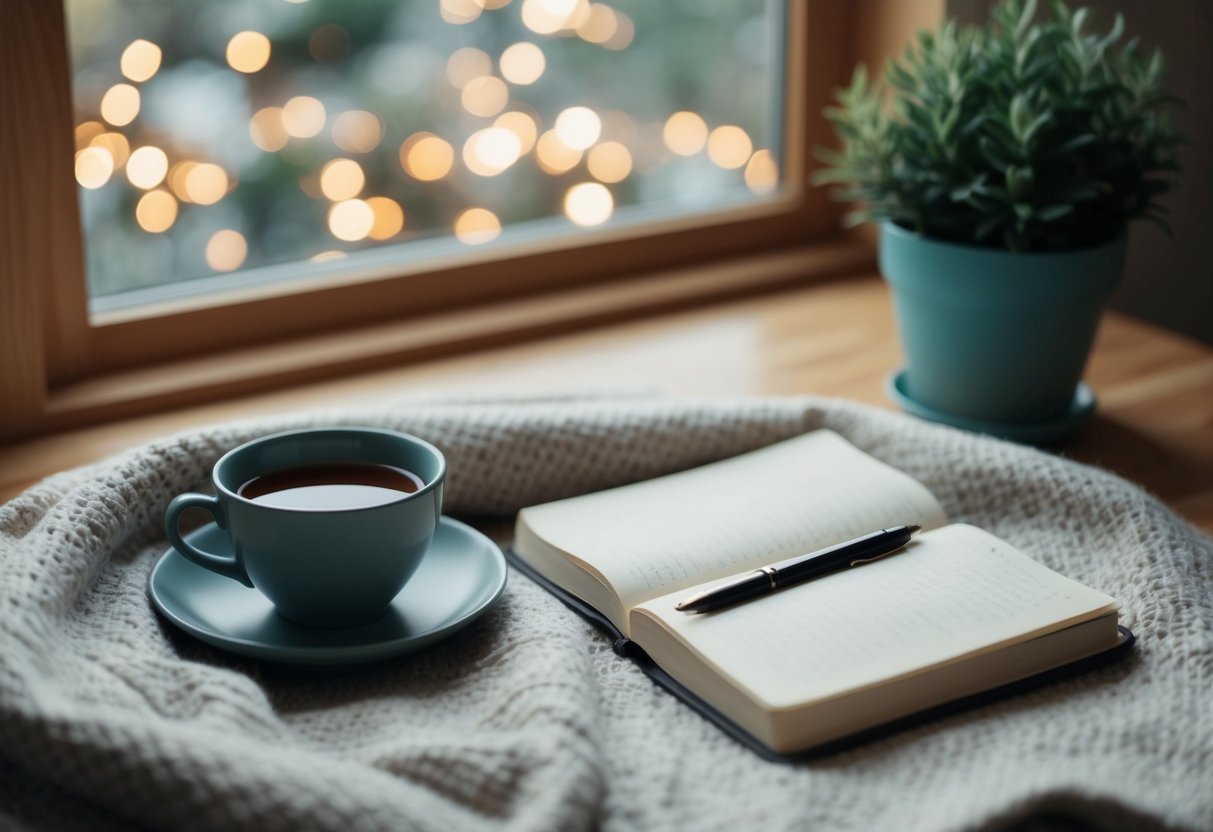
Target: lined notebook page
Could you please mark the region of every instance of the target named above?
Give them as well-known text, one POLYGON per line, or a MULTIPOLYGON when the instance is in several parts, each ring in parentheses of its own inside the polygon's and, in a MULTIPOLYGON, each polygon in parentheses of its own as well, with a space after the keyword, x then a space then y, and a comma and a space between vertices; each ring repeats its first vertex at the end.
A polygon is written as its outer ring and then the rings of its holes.
POLYGON ((842 571, 706 615, 691 615, 673 610, 685 593, 674 593, 645 604, 632 614, 632 635, 646 650, 665 636, 652 630, 660 626, 677 634, 702 659, 771 710, 815 701, 940 665, 969 654, 1025 640, 1116 609, 1115 600, 1048 569, 994 536, 972 526, 957 524, 919 536, 903 552, 872 564, 842 571), (641 621, 643 615, 658 621, 641 621))
POLYGON ((704 467, 606 491, 524 509, 519 518, 536 536, 605 580, 627 609, 645 600, 895 525, 917 523, 929 528, 946 524, 945 513, 925 487, 907 475, 868 456, 831 431, 821 430, 704 467))

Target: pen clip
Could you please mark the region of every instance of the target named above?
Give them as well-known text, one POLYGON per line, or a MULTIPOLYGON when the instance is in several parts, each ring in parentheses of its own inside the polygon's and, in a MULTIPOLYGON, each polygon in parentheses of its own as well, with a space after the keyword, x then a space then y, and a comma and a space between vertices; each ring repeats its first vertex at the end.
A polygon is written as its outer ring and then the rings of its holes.
POLYGON ((854 560, 850 562, 850 567, 854 567, 871 563, 897 553, 903 550, 906 546, 902 546, 885 553, 872 557, 854 560))

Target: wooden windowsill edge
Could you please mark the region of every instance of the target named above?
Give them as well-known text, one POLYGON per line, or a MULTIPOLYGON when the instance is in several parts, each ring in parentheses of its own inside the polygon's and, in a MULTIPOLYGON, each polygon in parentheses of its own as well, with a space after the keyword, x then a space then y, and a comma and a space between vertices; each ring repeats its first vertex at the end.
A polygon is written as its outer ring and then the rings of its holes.
POLYGON ((36 429, 10 440, 308 382, 500 345, 734 297, 740 297, 872 270, 875 256, 871 244, 855 237, 836 242, 817 243, 695 267, 479 306, 451 312, 377 324, 101 375, 51 390, 45 416, 36 429))

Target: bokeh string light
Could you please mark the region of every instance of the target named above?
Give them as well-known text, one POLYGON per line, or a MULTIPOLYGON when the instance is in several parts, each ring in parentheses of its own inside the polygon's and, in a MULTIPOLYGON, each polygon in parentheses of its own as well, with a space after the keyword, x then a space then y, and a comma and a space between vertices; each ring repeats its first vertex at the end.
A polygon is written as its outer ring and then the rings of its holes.
POLYGON ((611 141, 601 143, 590 150, 587 159, 587 168, 592 176, 604 183, 617 183, 626 179, 632 169, 632 157, 626 146, 619 142, 611 141))
POLYGON ((578 36, 590 43, 599 44, 604 44, 610 41, 616 34, 618 30, 618 18, 614 10, 606 4, 600 3, 592 3, 586 18, 576 29, 578 36))
POLYGON ((446 75, 450 83, 458 89, 462 90, 470 82, 476 78, 490 75, 492 71, 492 61, 488 54, 482 50, 474 47, 463 47, 453 52, 446 62, 446 75))
POLYGON ((78 151, 75 158, 75 177, 80 186, 87 189, 98 189, 105 185, 109 180, 114 170, 114 161, 109 152, 99 147, 91 146, 78 151))
POLYGON ((597 142, 601 133, 601 118, 592 110, 583 106, 575 106, 563 110, 556 118, 554 128, 556 135, 564 145, 578 151, 584 151, 597 142))
POLYGON ((540 169, 546 173, 556 175, 565 173, 573 169, 581 160, 583 154, 581 150, 570 147, 563 142, 555 130, 548 130, 539 137, 535 150, 537 161, 540 169))
POLYGON ((700 152, 705 146, 708 136, 708 128, 703 118, 696 113, 688 111, 680 111, 671 115, 665 122, 662 133, 664 142, 671 152, 681 156, 691 156, 700 152))
POLYGON ((105 149, 112 157, 114 169, 118 170, 124 168, 131 153, 130 143, 122 133, 113 132, 103 132, 91 138, 88 145, 105 149))
POLYGON ((368 234, 369 238, 376 241, 386 241, 396 236, 403 230, 405 222, 404 212, 399 203, 388 197, 377 196, 369 198, 365 201, 373 212, 374 220, 371 229, 368 234))
POLYGON ((74 132, 76 150, 89 146, 93 138, 105 132, 107 128, 104 124, 98 121, 88 120, 77 125, 74 132))
POLYGON ((226 48, 226 59, 229 66, 239 72, 249 74, 257 72, 266 66, 270 59, 272 48, 270 40, 263 34, 259 32, 246 30, 237 33, 231 37, 226 48))
POLYGON ((179 201, 190 202, 186 185, 189 174, 198 163, 192 160, 185 160, 175 163, 170 167, 167 177, 169 188, 179 201))
POLYGON ((542 35, 553 35, 560 31, 565 25, 568 15, 560 13, 559 8, 552 8, 568 4, 552 2, 552 0, 522 0, 521 19, 524 25, 534 33, 542 35))
POLYGON ((524 41, 512 44, 503 51, 499 60, 500 70, 503 78, 513 84, 525 86, 533 84, 542 76, 546 66, 546 58, 541 48, 536 44, 524 41))
POLYGON ((460 94, 460 100, 464 108, 471 114, 482 117, 492 117, 504 109, 509 99, 509 90, 502 80, 494 76, 485 75, 473 78, 464 85, 460 94))
POLYGON ((251 141, 260 149, 267 152, 276 152, 284 148, 291 137, 285 127, 282 107, 266 107, 256 112, 250 120, 249 128, 251 141))
POLYGON ((348 256, 346 252, 339 250, 325 250, 312 255, 309 259, 310 262, 317 263, 322 263, 341 260, 348 256))
POLYGON ((454 151, 450 144, 443 139, 430 133, 422 132, 411 136, 401 145, 400 154, 401 164, 405 172, 415 179, 425 182, 432 182, 444 178, 451 169, 454 161, 454 151))
POLYGON ((476 207, 462 211, 456 218, 454 224, 454 232, 457 238, 462 242, 469 245, 477 245, 489 242, 501 234, 501 224, 499 219, 493 212, 483 208, 476 207))
POLYGON ((516 162, 521 154, 521 143, 517 135, 503 127, 491 127, 475 132, 466 142, 463 149, 463 160, 468 169, 476 175, 486 177, 500 174, 516 162))
POLYGON ((763 149, 753 154, 746 166, 744 174, 744 180, 749 189, 756 194, 766 194, 775 190, 778 185, 778 169, 776 161, 769 150, 763 149))
POLYGON ((614 12, 614 29, 609 37, 602 41, 602 46, 610 50, 621 51, 631 46, 635 36, 635 25, 630 17, 620 12, 614 12))
POLYGON ((478 19, 485 8, 474 0, 440 0, 440 14, 443 21, 456 25, 468 24, 478 19))
POLYGON ((535 145, 538 137, 538 130, 534 119, 522 111, 511 111, 499 115, 492 126, 507 129, 516 136, 519 142, 519 154, 523 155, 531 152, 535 145))
POLYGON ((331 233, 340 240, 348 242, 356 242, 369 236, 375 224, 375 212, 368 203, 359 199, 350 199, 335 203, 329 210, 328 223, 331 233))
MULTIPOLYGON (((305 245, 302 255, 321 263, 360 247, 446 232, 469 246, 492 241, 511 223, 554 212, 575 226, 594 227, 610 221, 619 207, 661 197, 669 187, 732 185, 762 196, 778 188, 778 163, 752 117, 725 117, 696 106, 653 112, 655 98, 643 87, 619 97, 614 86, 611 53, 638 47, 636 21, 612 4, 587 0, 423 0, 400 7, 396 23, 368 25, 371 16, 392 10, 335 13, 338 8, 313 0, 311 17, 233 14, 207 25, 222 30, 216 42, 187 27, 177 33, 154 20, 117 45, 78 90, 75 174, 82 191, 110 194, 115 187, 130 194, 91 216, 121 212, 139 233, 193 248, 193 257, 216 273, 269 263, 285 245, 305 245), (420 34, 424 7, 445 33, 420 34), (494 29, 485 23, 492 15, 510 15, 514 26, 494 29), (232 134, 229 114, 242 106, 244 123, 232 134), (584 61, 586 79, 568 70, 584 61), (364 79, 362 88, 345 83, 355 75, 364 79), (675 177, 662 169, 689 165, 675 177), (465 42, 450 48, 452 31, 465 42)), ((670 24, 647 29, 639 64, 659 73, 666 40, 679 29, 670 24)), ((693 20, 697 14, 662 9, 636 18, 693 20)), ((733 96, 739 113, 756 110, 743 96, 733 96)), ((719 55, 697 57, 711 69, 719 55)), ((308 5, 308 0, 287 0, 283 7, 308 5)), ((758 0, 728 0, 761 9, 758 0)))
POLYGON ((712 130, 708 137, 707 144, 708 155, 712 162, 725 169, 735 169, 745 166, 751 157, 753 146, 748 134, 737 125, 721 125, 712 130))
POLYGON ((163 181, 168 172, 168 158, 164 151, 154 146, 148 145, 136 149, 130 154, 126 168, 126 175, 131 184, 138 188, 146 190, 156 187, 163 181))
POLYGON ((335 201, 339 201, 351 199, 359 195, 365 185, 366 179, 361 166, 356 162, 345 157, 328 162, 320 172, 320 190, 326 198, 335 201))
POLYGON ((139 200, 136 206, 136 219, 142 229, 150 233, 157 234, 167 231, 174 223, 178 214, 178 202, 168 191, 161 189, 147 191, 139 200))
POLYGON ((209 266, 216 271, 223 272, 233 271, 242 265, 248 253, 248 245, 244 236, 237 231, 230 229, 223 229, 214 233, 206 243, 205 252, 205 258, 209 266))
POLYGON ((190 167, 184 178, 184 188, 189 200, 194 203, 201 205, 214 205, 226 195, 229 183, 227 175, 223 168, 213 163, 199 163, 190 167))
POLYGON ((140 83, 149 80, 159 69, 162 59, 162 51, 158 45, 143 39, 137 39, 129 44, 122 53, 120 59, 120 69, 122 74, 131 81, 140 83))
POLYGON ((332 138, 337 147, 347 152, 363 154, 372 152, 380 143, 383 137, 383 126, 376 114, 363 110, 352 110, 341 113, 334 121, 332 128, 332 138))
POLYGON ((564 212, 571 221, 580 226, 592 226, 601 224, 610 218, 614 209, 614 201, 610 192, 604 185, 597 183, 580 183, 567 190, 563 203, 564 212))
POLYGON ((324 105, 313 96, 294 96, 284 104, 282 110, 282 123, 286 133, 293 137, 300 138, 310 138, 316 136, 323 129, 326 122, 326 111, 324 105))
POLYGON ((129 125, 139 114, 141 103, 141 96, 138 90, 130 84, 120 83, 109 88, 101 99, 99 107, 102 118, 110 124, 119 127, 129 125))

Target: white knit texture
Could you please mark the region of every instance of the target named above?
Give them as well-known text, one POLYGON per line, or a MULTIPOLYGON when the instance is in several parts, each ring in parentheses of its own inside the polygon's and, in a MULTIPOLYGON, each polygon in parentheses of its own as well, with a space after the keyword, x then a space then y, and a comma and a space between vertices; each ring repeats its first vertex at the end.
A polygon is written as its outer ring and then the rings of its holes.
POLYGON ((803 398, 678 401, 635 397, 604 401, 557 398, 506 402, 412 403, 370 412, 321 414, 228 426, 158 441, 88 468, 53 476, 0 508, 0 828, 62 829, 437 830, 513 829, 701 830, 998 830, 1043 818, 1110 830, 1213 829, 1213 543, 1138 488, 1102 471, 1035 451, 836 401, 803 398), (165 506, 174 494, 205 487, 212 464, 230 447, 273 430, 335 423, 389 427, 414 433, 442 447, 449 460, 447 512, 458 517, 506 516, 523 506, 688 468, 824 426, 925 483, 955 520, 983 526, 1047 565, 1123 601, 1123 622, 1138 633, 1138 647, 1127 660, 1035 692, 949 718, 810 764, 765 763, 658 688, 583 621, 516 572, 499 604, 474 625, 426 652, 363 667, 298 669, 229 655, 183 635, 155 614, 145 591, 149 570, 166 547, 162 527, 165 506))

